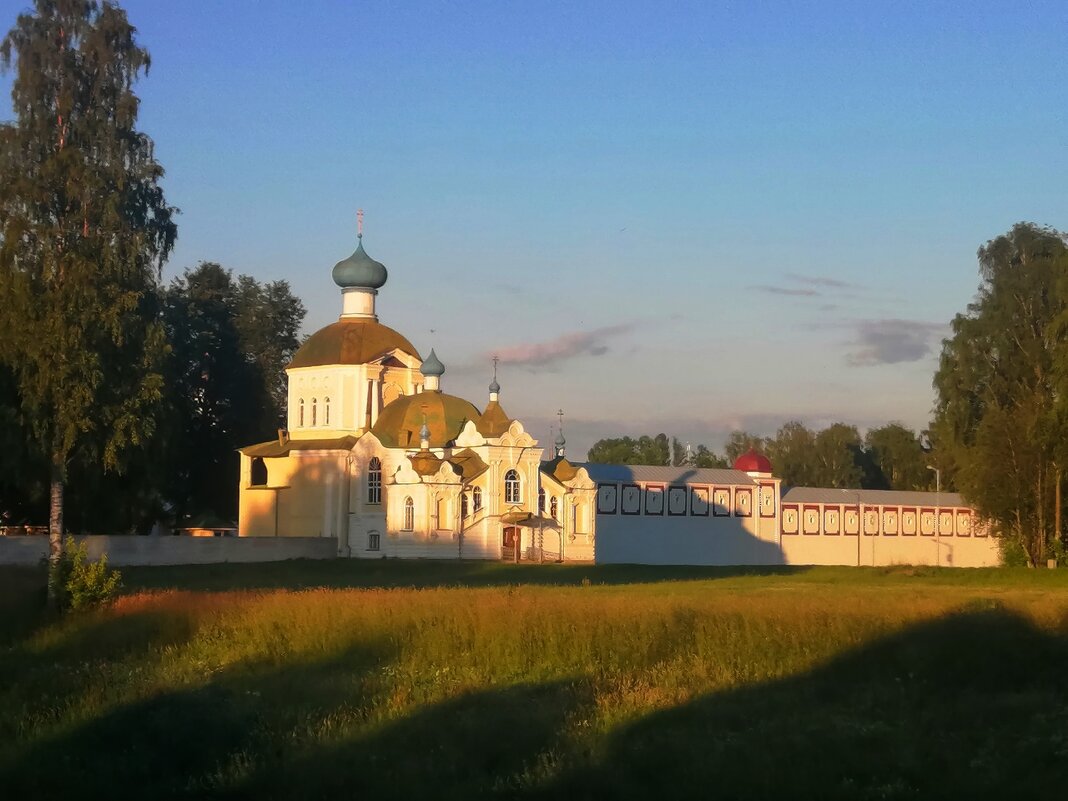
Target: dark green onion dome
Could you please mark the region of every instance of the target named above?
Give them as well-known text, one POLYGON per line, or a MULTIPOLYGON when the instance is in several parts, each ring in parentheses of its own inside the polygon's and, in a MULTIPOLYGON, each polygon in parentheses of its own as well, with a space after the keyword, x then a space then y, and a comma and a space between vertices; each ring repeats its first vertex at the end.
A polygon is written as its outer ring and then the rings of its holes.
POLYGON ((353 254, 335 265, 332 272, 333 279, 337 285, 343 288, 365 288, 378 289, 386 283, 388 276, 388 271, 384 265, 368 256, 363 247, 361 233, 357 248, 353 254))
POLYGON ((429 435, 429 448, 445 447, 458 437, 467 421, 480 418, 480 412, 473 404, 461 398, 436 391, 425 391, 417 394, 399 397, 384 407, 371 431, 386 448, 419 448, 421 429, 425 419, 429 435))
POLYGON ((396 331, 372 319, 362 318, 358 319, 343 319, 324 328, 311 335, 298 350, 289 364, 289 368, 331 365, 367 364, 395 350, 400 350, 416 358, 421 358, 418 352, 408 340, 396 331))
POLYGON ((421 363, 420 371, 424 377, 441 377, 445 371, 445 367, 436 354, 433 348, 425 361, 421 363))

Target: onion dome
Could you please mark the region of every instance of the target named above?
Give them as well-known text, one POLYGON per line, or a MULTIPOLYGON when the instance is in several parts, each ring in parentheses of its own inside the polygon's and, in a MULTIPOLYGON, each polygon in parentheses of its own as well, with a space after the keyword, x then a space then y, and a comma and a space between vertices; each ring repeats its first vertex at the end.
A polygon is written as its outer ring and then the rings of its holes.
POLYGON ((336 264, 333 269, 332 276, 335 283, 341 288, 359 288, 378 289, 386 283, 388 276, 388 271, 384 265, 368 256, 363 247, 361 234, 358 238, 358 246, 352 255, 336 264))
POLYGON ((420 447, 421 430, 425 420, 429 435, 429 448, 445 448, 458 437, 467 421, 479 419, 480 412, 473 404, 461 398, 441 392, 423 392, 413 395, 400 396, 383 408, 371 430, 386 448, 399 448, 420 447))
POLYGON ((426 360, 421 363, 420 371, 424 377, 441 377, 445 371, 445 367, 438 357, 433 348, 426 360))
POLYGON ((367 364, 397 349, 418 359, 420 354, 409 341, 396 331, 369 318, 343 319, 321 329, 307 339, 294 355, 288 367, 293 368, 330 365, 367 364))
POLYGON ((559 450, 559 448, 563 448, 566 444, 566 440, 562 428, 558 433, 555 439, 555 444, 559 450))
POLYGON ((495 377, 490 384, 488 389, 490 393, 495 393, 499 394, 500 390, 500 386, 495 377))
POLYGON ((773 470, 772 464, 768 458, 751 447, 748 451, 737 458, 733 466, 734 469, 746 472, 764 473, 771 474, 773 470))

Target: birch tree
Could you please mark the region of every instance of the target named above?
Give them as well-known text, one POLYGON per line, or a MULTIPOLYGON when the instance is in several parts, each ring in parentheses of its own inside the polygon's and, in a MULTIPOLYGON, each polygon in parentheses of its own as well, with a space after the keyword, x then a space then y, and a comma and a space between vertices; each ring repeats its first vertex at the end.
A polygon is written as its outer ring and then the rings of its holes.
POLYGON ((166 204, 160 182, 164 171, 155 160, 152 141, 136 129, 139 101, 132 86, 151 64, 123 10, 111 3, 91 0, 36 0, 32 10, 20 15, 0 46, 0 67, 14 74, 12 93, 14 120, 0 128, 0 358, 14 370, 24 417, 50 465, 50 597, 55 598, 54 579, 62 548, 64 493, 68 465, 75 452, 97 458, 109 469, 122 469, 123 455, 153 432, 153 409, 162 392, 161 360, 167 348, 157 309, 159 272, 176 239, 175 210, 166 204))

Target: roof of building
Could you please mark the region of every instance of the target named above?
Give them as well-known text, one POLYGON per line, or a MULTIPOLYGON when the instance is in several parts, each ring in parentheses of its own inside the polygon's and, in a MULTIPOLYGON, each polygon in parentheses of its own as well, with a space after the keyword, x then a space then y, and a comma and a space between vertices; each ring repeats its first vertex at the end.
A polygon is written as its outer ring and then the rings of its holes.
POLYGON ((613 465, 590 463, 575 465, 585 468, 591 479, 596 482, 650 482, 670 484, 719 484, 756 485, 755 481, 743 471, 721 468, 697 468, 685 466, 676 466, 613 465))
POLYGON ((371 430, 386 448, 419 446, 420 438, 419 433, 425 418, 426 424, 430 432, 429 447, 434 448, 445 447, 454 441, 468 420, 477 419, 480 413, 474 405, 464 399, 437 391, 426 391, 413 395, 401 396, 385 406, 371 430))
POLYGON ((437 473, 442 465, 443 461, 428 450, 421 450, 408 456, 415 472, 422 477, 426 477, 437 473))
POLYGON ((351 450, 359 438, 353 434, 340 437, 316 439, 287 439, 283 444, 276 439, 244 447, 238 450, 243 454, 254 458, 258 457, 265 458, 285 456, 294 450, 351 450))
POLYGON ((542 463, 540 467, 541 471, 562 483, 573 479, 578 472, 578 468, 563 456, 558 456, 553 459, 542 463))
POLYGON ((344 319, 325 327, 310 336, 297 351, 288 367, 293 368, 329 365, 366 364, 395 350, 400 350, 419 359, 419 353, 406 338, 394 330, 372 319, 344 319))
POLYGON ((469 448, 465 448, 452 454, 448 459, 460 472, 464 481, 469 481, 485 473, 489 466, 483 461, 479 455, 469 448))
POLYGON ((507 431, 512 421, 497 401, 490 401, 482 414, 476 422, 476 428, 480 434, 488 438, 501 436, 507 431))
POLYGON ((751 446, 748 451, 740 455, 735 461, 733 467, 735 470, 739 470, 747 472, 772 473, 773 469, 771 461, 764 455, 758 452, 751 446))
POLYGON ((352 255, 336 264, 332 271, 332 277, 336 284, 343 288, 363 288, 378 289, 386 283, 388 276, 388 271, 383 264, 371 258, 364 250, 361 233, 356 250, 352 255))
POLYGON ((791 487, 782 491, 782 503, 864 504, 866 505, 969 507, 960 494, 948 492, 934 492, 827 488, 791 487))

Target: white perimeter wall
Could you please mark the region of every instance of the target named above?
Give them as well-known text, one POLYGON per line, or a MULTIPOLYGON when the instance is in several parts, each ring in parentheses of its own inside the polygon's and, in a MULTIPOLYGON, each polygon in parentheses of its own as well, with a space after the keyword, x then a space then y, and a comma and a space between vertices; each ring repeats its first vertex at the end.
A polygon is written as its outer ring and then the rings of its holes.
POLYGON ((597 515, 595 542, 595 562, 602 563, 693 565, 784 564, 784 557, 776 542, 759 538, 752 533, 754 518, 729 517, 633 516, 616 515, 597 515))
MULTIPOLYGON (((334 538, 290 538, 153 536, 86 536, 75 539, 86 543, 89 558, 96 559, 106 551, 110 564, 117 566, 199 564, 230 562, 263 562, 293 559, 331 559, 337 557, 337 544, 334 538)), ((36 564, 48 554, 48 538, 44 536, 19 536, 15 537, 0 537, 0 564, 36 564)))

